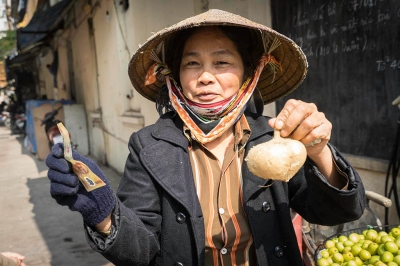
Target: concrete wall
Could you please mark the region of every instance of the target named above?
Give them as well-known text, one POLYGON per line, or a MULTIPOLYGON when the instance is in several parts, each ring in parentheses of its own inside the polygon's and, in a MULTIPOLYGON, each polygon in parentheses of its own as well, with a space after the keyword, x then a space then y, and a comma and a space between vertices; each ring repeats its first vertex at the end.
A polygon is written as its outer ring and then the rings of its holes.
POLYGON ((40 91, 41 93, 46 95, 48 99, 55 99, 54 90, 54 86, 53 77, 45 65, 50 64, 53 62, 53 53, 49 48, 45 48, 42 50, 42 54, 39 55, 37 59, 37 63, 39 78, 39 83, 40 91))
POLYGON ((46 95, 48 99, 60 100, 62 99, 69 100, 71 99, 70 84, 69 69, 68 60, 67 45, 67 41, 70 35, 70 30, 56 32, 56 37, 52 40, 51 44, 51 48, 48 46, 42 49, 42 53, 38 56, 36 61, 37 63, 39 87, 39 95, 46 95), (47 64, 53 64, 54 56, 52 48, 58 52, 58 62, 57 83, 57 87, 54 86, 54 80, 53 76, 47 68, 47 64))
POLYGON ((6 35, 4 31, 10 30, 14 30, 14 26, 9 19, 10 17, 11 11, 7 8, 11 7, 11 0, 5 0, 0 1, 0 38, 1 38, 6 35))
POLYGON ((69 67, 68 64, 67 41, 70 31, 64 31, 59 33, 61 34, 55 39, 55 47, 58 51, 58 58, 59 62, 58 66, 57 83, 57 89, 55 89, 55 99, 58 100, 64 99, 65 100, 71 100, 70 87, 69 67))
POLYGON ((77 103, 84 104, 87 118, 90 153, 100 161, 106 164, 106 153, 104 145, 104 136, 102 128, 99 95, 99 89, 97 73, 96 56, 96 49, 93 36, 89 30, 89 26, 88 17, 97 10, 95 7, 88 6, 85 1, 78 1, 74 7, 77 17, 74 25, 70 27, 70 39, 72 44, 73 58, 73 63, 74 79, 77 103))

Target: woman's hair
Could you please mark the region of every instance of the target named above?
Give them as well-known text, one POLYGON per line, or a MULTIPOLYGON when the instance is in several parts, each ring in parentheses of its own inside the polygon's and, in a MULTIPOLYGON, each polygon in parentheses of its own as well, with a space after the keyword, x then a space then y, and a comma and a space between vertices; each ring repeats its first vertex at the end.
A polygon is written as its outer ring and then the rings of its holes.
MULTIPOLYGON (((262 49, 257 32, 248 28, 231 26, 214 26, 219 28, 235 45, 242 59, 244 67, 244 80, 245 80, 252 75, 263 50, 262 49)), ((182 58, 183 50, 187 40, 191 37, 198 28, 189 28, 177 32, 166 41, 166 62, 170 69, 175 80, 180 87, 180 66, 182 58)), ((156 101, 156 108, 160 115, 173 109, 169 100, 168 89, 166 86, 162 86, 156 101)))
MULTIPOLYGON (((256 51, 262 51, 256 45, 260 43, 255 32, 249 28, 230 26, 215 26, 223 32, 235 45, 242 59, 244 67, 244 79, 248 78, 253 72, 257 63, 254 61, 259 60, 261 53, 257 54, 256 51)), ((174 34, 166 43, 166 64, 170 67, 173 77, 180 86, 180 78, 179 74, 183 51, 185 45, 187 41, 199 28, 191 28, 182 30, 174 34)))

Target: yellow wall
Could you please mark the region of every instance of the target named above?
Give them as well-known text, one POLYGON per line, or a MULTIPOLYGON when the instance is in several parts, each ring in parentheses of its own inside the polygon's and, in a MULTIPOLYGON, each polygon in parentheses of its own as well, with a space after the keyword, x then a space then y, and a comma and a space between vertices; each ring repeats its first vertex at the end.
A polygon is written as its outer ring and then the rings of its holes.
POLYGON ((104 163, 106 162, 106 152, 104 146, 104 141, 103 132, 101 127, 101 123, 98 122, 99 118, 99 112, 100 105, 98 93, 95 48, 93 44, 92 39, 89 33, 88 19, 91 7, 85 5, 85 1, 78 1, 75 7, 75 12, 77 15, 76 23, 77 27, 71 26, 70 29, 70 39, 72 43, 73 59, 73 68, 75 80, 74 79, 75 87, 77 104, 78 103, 84 104, 88 123, 88 129, 90 153, 95 157, 104 163))
POLYGON ((54 99, 54 86, 53 77, 45 65, 50 64, 53 62, 53 52, 48 48, 44 48, 41 55, 39 55, 38 60, 39 83, 40 91, 43 94, 47 95, 48 100, 49 99, 54 99))
POLYGON ((58 60, 59 60, 57 80, 57 88, 58 100, 64 99, 65 100, 71 100, 70 93, 70 83, 68 63, 67 46, 66 41, 69 35, 69 30, 62 32, 60 32, 60 36, 55 39, 55 46, 58 51, 58 60))

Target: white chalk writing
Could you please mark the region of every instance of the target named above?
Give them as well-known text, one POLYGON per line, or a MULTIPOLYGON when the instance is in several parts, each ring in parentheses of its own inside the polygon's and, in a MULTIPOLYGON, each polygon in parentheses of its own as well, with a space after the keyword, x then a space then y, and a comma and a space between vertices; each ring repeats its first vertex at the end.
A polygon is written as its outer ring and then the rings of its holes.
MULTIPOLYGON (((390 69, 396 70, 400 69, 400 62, 398 49, 393 50, 393 47, 400 47, 399 41, 399 34, 390 35, 391 29, 394 25, 398 25, 400 16, 400 8, 397 0, 335 0, 323 1, 324 4, 316 0, 309 0, 305 3, 310 8, 301 8, 296 10, 296 14, 293 18, 291 24, 295 28, 301 28, 301 34, 297 33, 292 39, 302 48, 307 57, 313 57, 317 58, 339 54, 359 54, 364 58, 371 58, 375 61, 377 71, 382 71, 390 69), (373 54, 380 56, 383 54, 389 54, 389 57, 374 59, 373 54), (393 4, 396 8, 392 8, 393 4)), ((372 65, 374 61, 369 64, 372 65)))
POLYGON ((383 71, 387 69, 398 70, 400 70, 400 59, 390 58, 392 57, 386 56, 382 59, 376 60, 377 70, 379 72, 383 71))

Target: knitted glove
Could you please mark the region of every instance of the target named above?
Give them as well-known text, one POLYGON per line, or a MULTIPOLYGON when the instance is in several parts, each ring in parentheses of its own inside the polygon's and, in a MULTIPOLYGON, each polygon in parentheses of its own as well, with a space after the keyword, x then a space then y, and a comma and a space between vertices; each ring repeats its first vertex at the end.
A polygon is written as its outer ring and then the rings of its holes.
POLYGON ((46 161, 46 165, 49 167, 48 176, 51 182, 50 191, 51 196, 55 199, 57 203, 64 206, 68 206, 70 210, 80 212, 88 225, 93 226, 103 221, 113 210, 116 204, 115 195, 103 173, 95 162, 81 155, 73 149, 73 158, 86 164, 91 170, 94 173, 107 184, 90 192, 87 192, 83 185, 79 181, 77 176, 73 173, 71 163, 64 159, 63 143, 58 143, 52 147, 52 153, 47 156, 46 161))

